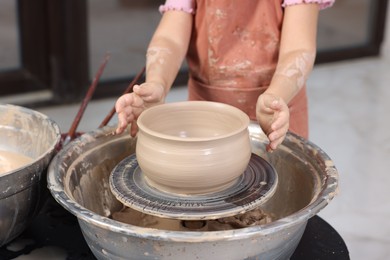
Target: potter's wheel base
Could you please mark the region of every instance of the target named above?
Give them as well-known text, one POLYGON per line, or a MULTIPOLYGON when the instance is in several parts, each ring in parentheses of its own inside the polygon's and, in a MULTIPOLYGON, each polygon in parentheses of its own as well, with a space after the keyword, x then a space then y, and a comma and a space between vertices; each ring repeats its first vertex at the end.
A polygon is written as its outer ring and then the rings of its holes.
POLYGON ((113 170, 109 180, 111 190, 117 199, 125 205, 138 211, 158 217, 191 220, 214 219, 231 216, 251 210, 257 207, 266 201, 274 194, 277 184, 277 175, 273 167, 266 161, 258 155, 252 154, 248 167, 232 186, 224 190, 212 193, 197 195, 183 195, 163 192, 149 185, 138 164, 135 154, 123 159, 113 170))

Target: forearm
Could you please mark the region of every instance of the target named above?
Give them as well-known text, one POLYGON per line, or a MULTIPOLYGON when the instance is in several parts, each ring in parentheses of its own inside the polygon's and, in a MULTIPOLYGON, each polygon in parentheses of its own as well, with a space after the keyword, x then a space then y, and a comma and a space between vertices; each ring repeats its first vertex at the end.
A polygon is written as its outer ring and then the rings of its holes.
POLYGON ((146 83, 157 83, 164 87, 165 96, 169 91, 181 66, 184 56, 183 54, 176 54, 174 50, 178 48, 174 44, 167 39, 157 39, 159 40, 152 41, 148 48, 146 55, 146 83))
POLYGON ((287 7, 285 11, 279 55, 277 67, 267 92, 283 98, 286 103, 289 103, 291 100, 305 84, 307 79, 311 72, 314 64, 316 52, 316 44, 317 22, 319 8, 317 4, 301 4, 287 7))
POLYGON ((175 79, 185 57, 188 47, 191 32, 192 22, 192 17, 190 14, 173 11, 165 13, 148 47, 146 57, 146 83, 150 83, 152 82, 157 83, 163 86, 166 95, 171 87, 175 79))
POLYGON ((307 79, 311 72, 313 68, 316 53, 315 50, 308 50, 296 50, 291 53, 285 54, 280 59, 270 85, 266 92, 281 97, 288 104, 306 83, 307 79))

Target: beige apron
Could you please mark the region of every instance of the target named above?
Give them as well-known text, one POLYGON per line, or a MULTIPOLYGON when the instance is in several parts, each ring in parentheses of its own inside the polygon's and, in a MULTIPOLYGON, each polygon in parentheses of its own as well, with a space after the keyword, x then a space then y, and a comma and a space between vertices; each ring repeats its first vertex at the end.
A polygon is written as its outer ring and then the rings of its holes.
MULTIPOLYGON (((252 120, 256 120, 256 104, 258 96, 266 90, 270 83, 277 63, 280 37, 283 15, 282 0, 277 0, 196 0, 196 12, 190 45, 187 59, 190 73, 189 86, 189 100, 206 100, 226 103, 236 107, 247 113, 252 120)), ((290 103, 290 130, 304 137, 308 138, 308 118, 306 90, 305 86, 290 103)))

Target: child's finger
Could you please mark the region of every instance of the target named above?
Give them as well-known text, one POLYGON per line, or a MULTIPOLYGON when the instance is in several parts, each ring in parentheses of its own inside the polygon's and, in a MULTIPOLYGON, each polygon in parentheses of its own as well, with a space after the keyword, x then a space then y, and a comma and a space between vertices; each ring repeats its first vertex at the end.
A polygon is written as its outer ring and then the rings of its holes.
POLYGON ((282 137, 270 142, 267 148, 268 151, 272 151, 277 149, 279 145, 283 142, 284 138, 285 137, 282 137))
POLYGON ((127 125, 126 120, 126 115, 123 113, 118 113, 118 124, 117 128, 115 132, 117 133, 115 134, 122 134, 125 129, 127 125))
POLYGON ((138 131, 138 127, 137 122, 135 119, 131 124, 130 129, 130 133, 132 137, 135 137, 138 131))

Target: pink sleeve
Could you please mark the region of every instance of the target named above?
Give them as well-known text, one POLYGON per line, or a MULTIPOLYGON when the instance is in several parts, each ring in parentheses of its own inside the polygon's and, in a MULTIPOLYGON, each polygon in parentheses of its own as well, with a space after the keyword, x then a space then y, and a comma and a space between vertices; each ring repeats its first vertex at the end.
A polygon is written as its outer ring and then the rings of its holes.
POLYGON ((177 10, 193 14, 195 10, 195 4, 194 0, 166 0, 165 4, 160 6, 159 9, 160 12, 163 13, 170 10, 177 10))
POLYGON ((334 4, 335 0, 284 0, 282 6, 285 7, 291 5, 301 4, 310 3, 315 3, 319 4, 320 8, 320 9, 324 9, 330 7, 334 4))

